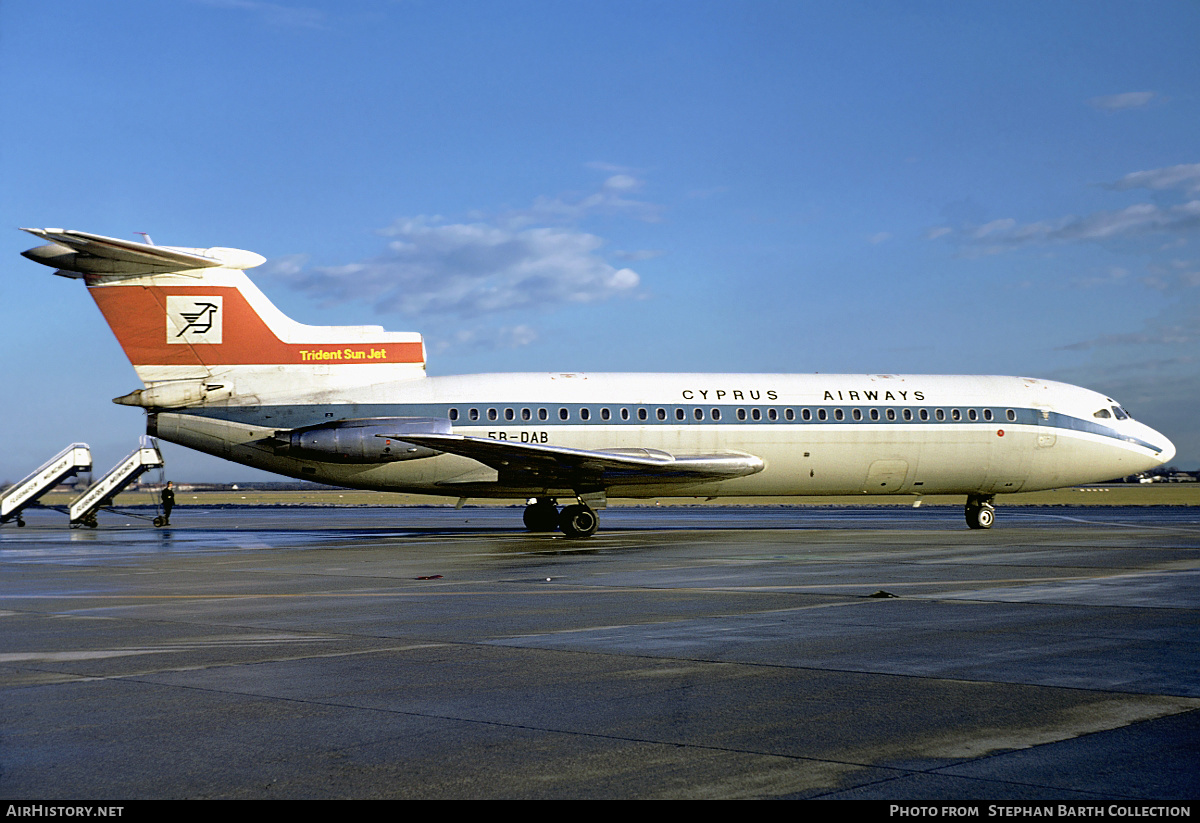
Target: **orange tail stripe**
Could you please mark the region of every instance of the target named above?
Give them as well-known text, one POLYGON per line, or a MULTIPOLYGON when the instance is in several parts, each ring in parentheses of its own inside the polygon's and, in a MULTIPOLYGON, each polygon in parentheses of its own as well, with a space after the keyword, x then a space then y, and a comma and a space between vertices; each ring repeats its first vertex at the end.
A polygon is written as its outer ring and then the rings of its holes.
POLYGON ((416 342, 339 342, 285 343, 271 330, 236 288, 207 286, 192 287, 103 286, 88 289, 133 365, 242 365, 380 363, 423 363, 423 346, 416 342), (224 336, 221 343, 170 344, 166 313, 167 296, 222 296, 224 336))

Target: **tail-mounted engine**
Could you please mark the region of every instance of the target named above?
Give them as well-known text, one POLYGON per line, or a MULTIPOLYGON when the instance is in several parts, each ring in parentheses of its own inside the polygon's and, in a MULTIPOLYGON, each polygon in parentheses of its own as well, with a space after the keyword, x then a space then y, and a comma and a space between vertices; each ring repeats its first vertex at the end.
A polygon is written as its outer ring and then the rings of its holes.
POLYGON ((407 432, 415 434, 451 433, 450 420, 430 418, 380 417, 343 420, 319 425, 276 431, 273 440, 276 455, 342 463, 376 463, 417 459, 435 456, 442 453, 430 448, 411 444, 395 438, 407 432))

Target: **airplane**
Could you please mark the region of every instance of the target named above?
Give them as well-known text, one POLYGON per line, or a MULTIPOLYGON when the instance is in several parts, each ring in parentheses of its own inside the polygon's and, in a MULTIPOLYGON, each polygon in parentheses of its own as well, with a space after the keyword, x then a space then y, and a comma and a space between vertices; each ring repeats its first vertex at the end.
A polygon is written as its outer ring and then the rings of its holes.
POLYGON ((1176 454, 1171 442, 1103 394, 1059 382, 1022 377, 934 375, 535 373, 427 376, 422 336, 369 326, 314 326, 298 323, 278 310, 244 272, 266 259, 244 249, 155 246, 72 230, 23 228, 48 243, 21 253, 67 277, 83 280, 144 386, 113 401, 146 410, 148 435, 268 472, 342 487, 470 498, 525 499, 524 526, 531 531, 590 537, 609 498, 966 494, 965 519, 972 530, 992 527, 996 495, 1104 481, 1160 467, 1176 454))

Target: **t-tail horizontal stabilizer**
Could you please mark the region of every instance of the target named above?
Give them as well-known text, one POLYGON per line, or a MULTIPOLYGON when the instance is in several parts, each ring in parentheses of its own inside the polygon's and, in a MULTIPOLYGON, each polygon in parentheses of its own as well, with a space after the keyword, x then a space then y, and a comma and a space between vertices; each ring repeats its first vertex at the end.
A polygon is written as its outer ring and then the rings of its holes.
POLYGON ((191 270, 223 266, 236 269, 252 268, 265 262, 265 258, 253 252, 219 247, 205 249, 159 246, 72 230, 23 228, 27 232, 46 240, 50 243, 22 252, 22 256, 39 263, 56 268, 63 276, 74 277, 90 274, 128 275, 191 270))

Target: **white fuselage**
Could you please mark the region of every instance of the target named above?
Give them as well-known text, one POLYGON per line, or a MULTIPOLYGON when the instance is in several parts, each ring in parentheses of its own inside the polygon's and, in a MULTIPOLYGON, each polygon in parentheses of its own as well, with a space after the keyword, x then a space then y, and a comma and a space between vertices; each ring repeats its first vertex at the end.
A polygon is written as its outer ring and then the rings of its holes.
POLYGON ((584 450, 655 449, 677 455, 735 452, 757 456, 765 466, 757 473, 729 479, 697 481, 635 479, 606 488, 609 497, 960 493, 990 495, 1109 480, 1159 466, 1174 456, 1174 448, 1163 435, 1128 417, 1111 398, 1076 386, 1027 378, 979 376, 709 374, 501 374, 422 378, 357 388, 353 399, 340 395, 316 404, 300 395, 263 404, 233 403, 154 415, 150 431, 167 440, 273 472, 350 487, 464 496, 521 497, 569 495, 574 489, 500 483, 497 471, 469 458, 447 454, 384 463, 349 464, 277 455, 265 442, 275 431, 352 418, 393 417, 449 419, 455 434, 584 450))

